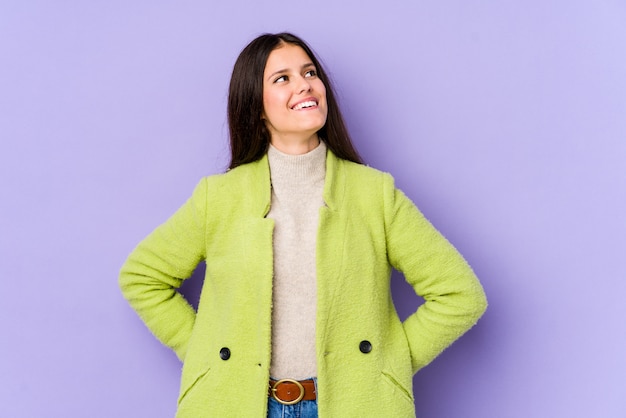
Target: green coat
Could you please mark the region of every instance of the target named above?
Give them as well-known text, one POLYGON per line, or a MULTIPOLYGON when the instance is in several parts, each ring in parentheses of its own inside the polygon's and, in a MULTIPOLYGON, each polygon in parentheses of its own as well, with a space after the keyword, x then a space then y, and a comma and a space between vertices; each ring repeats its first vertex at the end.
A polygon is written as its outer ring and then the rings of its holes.
MULTIPOLYGON (((320 209, 317 245, 317 303, 316 336, 318 379, 318 409, 320 417, 415 417, 411 377, 473 325, 486 309, 486 300, 481 286, 465 260, 430 224, 407 197, 395 187, 391 175, 340 159, 328 150, 326 178, 323 195, 326 206, 320 209), (426 302, 403 322, 399 320, 390 295, 390 272, 394 266, 426 302), (360 350, 362 341, 372 349, 365 353, 360 350)), ((169 219, 137 246, 122 268, 119 280, 123 293, 151 331, 184 362, 177 418, 226 417, 266 417, 270 360, 273 259, 272 234, 275 221, 265 217, 270 207, 271 191, 268 161, 266 157, 219 175, 203 178, 189 200, 169 219), (206 260, 206 273, 197 314, 176 290, 202 260, 206 260), (219 354, 228 348, 230 357, 219 354)))

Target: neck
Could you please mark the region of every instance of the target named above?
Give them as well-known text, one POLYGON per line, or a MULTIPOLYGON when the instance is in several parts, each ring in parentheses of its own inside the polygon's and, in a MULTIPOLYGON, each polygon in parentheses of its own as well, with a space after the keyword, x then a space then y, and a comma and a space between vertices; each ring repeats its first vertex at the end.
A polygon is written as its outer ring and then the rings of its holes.
POLYGON ((274 137, 271 138, 270 142, 275 148, 283 153, 291 155, 301 155, 309 152, 318 147, 320 141, 316 133, 311 136, 303 138, 296 138, 274 137))

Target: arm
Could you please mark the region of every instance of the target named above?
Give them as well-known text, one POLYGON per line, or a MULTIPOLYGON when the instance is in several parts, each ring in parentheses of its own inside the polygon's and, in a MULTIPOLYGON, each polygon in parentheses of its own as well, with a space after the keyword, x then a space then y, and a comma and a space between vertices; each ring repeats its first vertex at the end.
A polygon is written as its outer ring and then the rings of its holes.
POLYGON ((195 321, 195 310, 176 289, 181 285, 183 280, 191 275, 199 262, 205 258, 206 186, 205 178, 196 187, 192 196, 171 218, 157 228, 134 249, 122 267, 119 278, 119 284, 125 298, 155 336, 164 344, 173 349, 181 360, 185 357, 187 346, 195 321))
POLYGON ((411 352, 413 372, 417 371, 428 364, 447 347, 474 325, 484 312, 487 306, 486 298, 481 285, 468 264, 456 250, 430 223, 407 197, 393 185, 393 179, 388 175, 385 187, 385 214, 388 258, 392 266, 403 273, 407 281, 425 301, 419 309, 405 320, 403 324, 411 352))

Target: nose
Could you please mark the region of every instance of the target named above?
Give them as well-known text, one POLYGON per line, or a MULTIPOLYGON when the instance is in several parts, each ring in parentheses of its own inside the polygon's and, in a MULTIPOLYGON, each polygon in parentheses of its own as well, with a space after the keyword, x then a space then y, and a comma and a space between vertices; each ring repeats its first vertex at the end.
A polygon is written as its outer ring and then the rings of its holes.
POLYGON ((297 86, 297 90, 298 94, 310 91, 311 90, 311 86, 308 79, 304 77, 300 77, 300 81, 297 86))

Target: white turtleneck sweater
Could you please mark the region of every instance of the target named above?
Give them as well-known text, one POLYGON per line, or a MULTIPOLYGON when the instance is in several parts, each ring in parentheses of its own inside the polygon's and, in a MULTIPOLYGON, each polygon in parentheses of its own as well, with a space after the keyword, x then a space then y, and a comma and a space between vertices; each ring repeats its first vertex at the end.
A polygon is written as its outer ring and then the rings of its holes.
POLYGON ((273 240, 274 258, 273 306, 272 313, 272 353, 270 373, 273 378, 305 379, 317 375, 315 337, 316 305, 316 242, 320 207, 325 206, 322 196, 326 170, 326 145, 320 141, 320 146, 303 155, 291 155, 285 154, 270 145, 268 152, 272 188, 271 207, 267 216, 275 221, 273 240))

